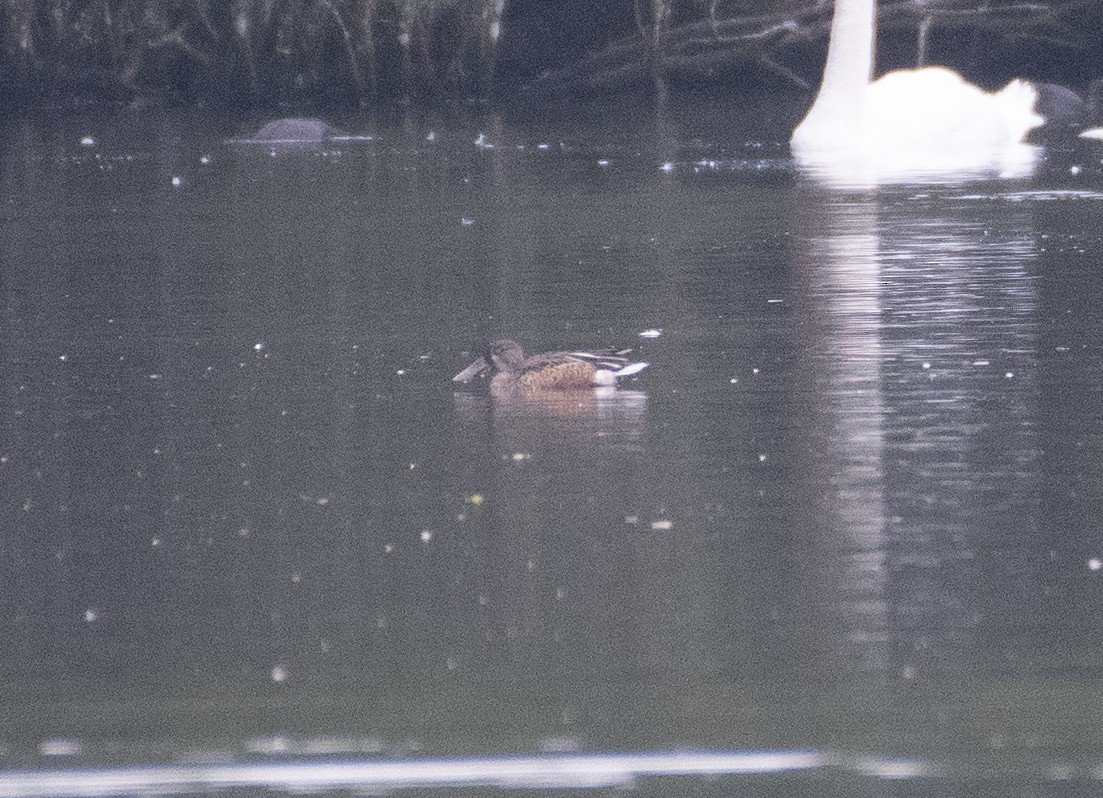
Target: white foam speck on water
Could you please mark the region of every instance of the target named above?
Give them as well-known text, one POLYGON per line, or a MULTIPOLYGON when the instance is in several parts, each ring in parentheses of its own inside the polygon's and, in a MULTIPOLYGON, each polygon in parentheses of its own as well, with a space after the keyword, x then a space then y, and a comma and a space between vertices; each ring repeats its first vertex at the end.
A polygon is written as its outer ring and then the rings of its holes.
POLYGON ((43 740, 39 743, 38 749, 40 754, 47 757, 60 756, 76 756, 82 753, 84 749, 83 745, 78 739, 56 737, 43 740))
POLYGON ((932 767, 925 763, 919 761, 891 759, 883 757, 860 757, 850 765, 857 773, 886 780, 910 780, 933 775, 935 771, 932 767))
POLYGON ((244 744, 244 749, 251 753, 265 754, 269 755, 286 753, 290 751, 292 747, 290 739, 281 735, 275 735, 268 737, 255 737, 247 739, 244 744))

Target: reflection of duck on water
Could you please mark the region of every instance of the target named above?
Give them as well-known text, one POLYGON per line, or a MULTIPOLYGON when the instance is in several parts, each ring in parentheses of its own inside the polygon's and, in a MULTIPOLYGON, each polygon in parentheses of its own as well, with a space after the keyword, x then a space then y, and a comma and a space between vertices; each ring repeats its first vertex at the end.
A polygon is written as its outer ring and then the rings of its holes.
POLYGON ((624 356, 631 350, 616 351, 612 348, 590 350, 547 352, 526 357, 519 344, 504 338, 491 344, 484 355, 472 363, 452 379, 457 382, 469 383, 477 379, 489 379, 490 390, 497 394, 517 389, 536 391, 582 390, 600 386, 615 386, 620 379, 637 373, 647 367, 647 362, 633 361, 624 356))

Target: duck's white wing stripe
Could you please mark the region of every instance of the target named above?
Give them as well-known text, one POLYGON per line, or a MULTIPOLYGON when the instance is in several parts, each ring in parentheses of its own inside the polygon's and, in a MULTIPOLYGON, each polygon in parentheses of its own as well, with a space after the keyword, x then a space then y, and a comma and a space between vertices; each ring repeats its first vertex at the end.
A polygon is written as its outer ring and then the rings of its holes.
POLYGON ((602 352, 586 351, 571 352, 570 356, 593 364, 596 368, 615 372, 628 365, 630 361, 626 358, 611 353, 607 350, 602 352))

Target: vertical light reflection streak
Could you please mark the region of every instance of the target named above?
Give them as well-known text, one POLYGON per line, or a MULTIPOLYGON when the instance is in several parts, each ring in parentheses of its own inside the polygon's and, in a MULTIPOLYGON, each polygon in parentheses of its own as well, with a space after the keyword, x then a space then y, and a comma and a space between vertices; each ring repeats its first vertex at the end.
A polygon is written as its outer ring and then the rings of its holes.
POLYGON ((846 641, 843 648, 831 646, 842 670, 881 673, 887 665, 885 589, 884 402, 881 381, 881 315, 882 289, 876 207, 869 197, 841 200, 813 195, 805 205, 803 246, 798 255, 796 280, 806 329, 800 345, 800 415, 808 451, 806 520, 810 553, 823 553, 816 580, 825 580, 823 601, 835 639, 846 641))
POLYGON ((1038 538, 1039 455, 1037 391, 1037 282, 1032 208, 998 199, 962 201, 952 196, 934 195, 899 200, 884 221, 881 244, 884 284, 883 373, 891 419, 885 496, 893 522, 887 544, 891 581, 888 598, 892 611, 892 660, 897 672, 910 678, 962 680, 1005 669, 1008 661, 1028 662, 1039 635, 1048 635, 1040 616, 1049 560, 1038 538))

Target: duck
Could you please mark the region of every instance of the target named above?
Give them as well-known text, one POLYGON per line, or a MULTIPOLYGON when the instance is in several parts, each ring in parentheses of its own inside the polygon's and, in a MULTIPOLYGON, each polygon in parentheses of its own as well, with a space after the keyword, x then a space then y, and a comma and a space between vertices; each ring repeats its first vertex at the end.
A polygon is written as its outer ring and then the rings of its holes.
POLYGON ((1081 121, 1091 125, 1079 132, 1079 138, 1098 141, 1103 140, 1103 126, 1098 126, 1103 119, 1103 76, 1091 81, 1086 90, 1083 105, 1083 113, 1081 121))
POLYGON ((1029 171, 1037 154, 1023 142, 1028 133, 1045 122, 1035 108, 1039 93, 1031 83, 1017 78, 995 93, 983 90, 947 67, 933 66, 894 70, 872 81, 876 27, 876 0, 836 0, 822 82, 812 106, 791 134, 790 144, 797 166, 837 178, 885 178, 917 172, 955 174, 963 171, 996 170, 1000 174, 1029 171))
POLYGON ((616 350, 612 347, 593 350, 559 351, 541 353, 526 357, 521 346, 513 340, 501 339, 490 344, 483 355, 452 378, 454 382, 469 383, 477 379, 488 379, 491 393, 502 393, 517 389, 540 391, 584 390, 599 387, 615 387, 621 378, 636 374, 648 366, 648 362, 631 360, 626 356, 631 350, 616 350))
POLYGON ((1097 78, 1090 82, 1083 92, 1061 84, 1036 81, 1033 85, 1038 92, 1036 110, 1045 120, 1045 124, 1031 133, 1028 141, 1057 149, 1073 147, 1077 137, 1085 139, 1100 138, 1098 125, 1103 119, 1103 78, 1097 78))

